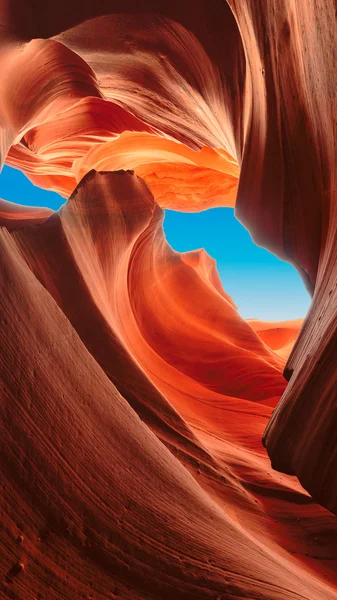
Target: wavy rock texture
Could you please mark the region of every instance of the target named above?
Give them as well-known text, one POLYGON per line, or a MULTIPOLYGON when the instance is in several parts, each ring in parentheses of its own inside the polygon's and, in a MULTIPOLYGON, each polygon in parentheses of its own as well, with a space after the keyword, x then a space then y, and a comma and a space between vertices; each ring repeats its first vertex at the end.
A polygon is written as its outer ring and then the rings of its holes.
POLYGON ((35 598, 37 593, 53 598, 79 597, 168 598, 336 598, 335 585, 337 523, 335 518, 313 503, 293 478, 272 472, 260 440, 271 413, 286 384, 281 372, 285 363, 238 314, 232 301, 222 288, 213 260, 202 250, 181 255, 171 250, 162 233, 162 212, 144 182, 131 172, 91 173, 86 176, 66 205, 42 224, 22 227, 1 233, 1 273, 7 289, 3 296, 2 375, 4 386, 2 454, 4 490, 3 510, 5 526, 1 560, 5 597, 35 598))
POLYGON ((289 321, 277 322, 264 322, 257 319, 248 319, 247 322, 263 341, 279 355, 287 360, 293 348, 293 347, 303 323, 303 319, 298 319, 289 321))
POLYGON ((335 50, 336 16, 334 0, 217 0, 180 3, 124 0, 46 3, 19 0, 0 4, 1 47, 0 140, 1 160, 24 171, 35 184, 68 196, 82 183, 60 214, 0 204, 1 238, 2 317, 1 344, 3 393, 1 441, 5 484, 2 491, 3 531, 1 556, 4 598, 120 597, 125 598, 336 598, 336 526, 334 517, 314 504, 293 478, 271 471, 260 440, 269 419, 264 441, 275 468, 296 476, 317 501, 337 513, 336 376, 336 224, 335 50), (202 251, 180 256, 169 249, 162 235, 160 206, 190 211, 236 204, 236 213, 257 241, 296 266, 313 295, 312 305, 285 369, 288 387, 280 374, 296 336, 297 324, 275 325, 242 321, 221 286, 213 263, 202 251), (143 179, 127 173, 94 175, 91 170, 131 169, 143 179))
POLYGON ((35 207, 20 205, 5 201, 0 199, 0 227, 6 227, 9 231, 23 227, 26 225, 33 225, 45 222, 47 218, 53 214, 53 211, 46 208, 35 207))

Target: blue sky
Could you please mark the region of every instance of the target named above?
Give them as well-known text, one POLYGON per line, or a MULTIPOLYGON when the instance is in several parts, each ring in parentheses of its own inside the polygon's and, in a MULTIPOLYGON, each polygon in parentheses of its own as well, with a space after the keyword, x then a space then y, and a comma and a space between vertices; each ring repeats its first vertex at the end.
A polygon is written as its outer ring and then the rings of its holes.
POLYGON ((53 192, 47 191, 33 185, 25 175, 20 171, 5 165, 0 175, 0 198, 24 205, 30 205, 47 207, 56 210, 65 202, 65 199, 53 192))
POLYGON ((181 252, 203 247, 216 260, 219 273, 226 292, 230 294, 238 307, 240 314, 245 318, 258 318, 262 320, 286 320, 304 317, 310 305, 310 298, 299 275, 293 266, 253 243, 249 233, 234 216, 234 210, 229 208, 217 208, 198 213, 181 213, 174 211, 166 211, 164 226, 167 239, 174 249, 181 252))
MULTIPOLYGON (((235 218, 233 209, 225 208, 217 208, 198 213, 181 213, 174 211, 166 211, 164 227, 167 240, 174 249, 180 252, 192 250, 203 247, 216 261, 225 290, 230 294, 237 305, 240 313, 245 318, 258 318, 264 320, 285 320, 304 317, 309 307, 310 299, 299 275, 291 265, 279 259, 272 254, 254 244, 248 232, 235 218)), ((20 171, 5 166, 0 176, 0 198, 27 205, 45 206, 57 210, 65 200, 57 194, 35 187, 20 171)))

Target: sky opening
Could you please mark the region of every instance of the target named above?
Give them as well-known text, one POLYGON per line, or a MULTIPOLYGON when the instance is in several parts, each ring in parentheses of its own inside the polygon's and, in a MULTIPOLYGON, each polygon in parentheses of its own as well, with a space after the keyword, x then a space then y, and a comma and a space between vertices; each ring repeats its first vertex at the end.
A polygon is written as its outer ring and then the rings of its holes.
MULTIPOLYGON (((278 321, 301 318, 305 316, 310 304, 310 297, 299 275, 293 266, 281 260, 266 250, 257 246, 252 240, 249 233, 235 217, 233 208, 216 208, 197 213, 183 213, 169 210, 165 211, 164 228, 167 240, 176 251, 183 252, 203 248, 216 260, 219 273, 226 292, 231 295, 242 317, 278 321)), ((34 186, 21 171, 5 166, 0 176, 0 198, 24 205, 42 206, 57 210, 66 200, 59 195, 34 186)))

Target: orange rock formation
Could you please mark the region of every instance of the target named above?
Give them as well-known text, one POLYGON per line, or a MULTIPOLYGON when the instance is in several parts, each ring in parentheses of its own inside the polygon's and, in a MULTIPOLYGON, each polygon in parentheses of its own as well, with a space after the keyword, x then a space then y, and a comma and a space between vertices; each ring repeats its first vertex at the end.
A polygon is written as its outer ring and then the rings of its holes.
POLYGON ((78 598, 167 599, 332 600, 337 598, 337 526, 335 517, 315 501, 336 513, 335 352, 336 341, 335 140, 335 8, 333 0, 218 0, 177 3, 94 0, 49 2, 20 0, 0 3, 1 46, 0 143, 1 160, 24 171, 35 184, 71 197, 59 213, 0 203, 1 353, 1 494, 0 597, 33 600, 78 598), (289 360, 285 363, 301 323, 271 324, 241 319, 221 284, 213 261, 202 251, 179 255, 168 246, 161 231, 162 207, 190 210, 232 205, 257 242, 296 265, 314 298, 289 360), (264 441, 276 472, 261 443, 264 430, 264 441))

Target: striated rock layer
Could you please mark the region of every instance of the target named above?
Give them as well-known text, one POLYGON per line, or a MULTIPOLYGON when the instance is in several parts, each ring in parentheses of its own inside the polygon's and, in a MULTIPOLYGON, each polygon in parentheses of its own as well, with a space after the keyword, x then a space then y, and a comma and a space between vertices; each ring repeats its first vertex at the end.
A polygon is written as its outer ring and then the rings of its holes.
MULTIPOLYGON (((170 248, 163 235, 161 210, 144 182, 131 172, 87 174, 66 205, 42 224, 22 226, 21 216, 10 234, 6 228, 1 229, 1 275, 3 284, 1 343, 3 392, 1 449, 4 487, 2 496, 3 530, 0 563, 4 597, 40 598, 179 598, 336 599, 337 525, 335 518, 313 502, 292 477, 279 475, 271 469, 260 439, 272 410, 286 385, 282 372, 285 360, 273 351, 238 314, 231 299, 222 288, 213 260, 202 250, 180 255, 170 248)), ((276 344, 275 325, 270 337, 276 344)), ((260 325, 266 335, 267 324, 260 325)))
POLYGON ((20 0, 0 3, 0 160, 23 170, 34 183, 69 197, 80 181, 84 182, 60 214, 1 204, 1 312, 2 446, 4 531, 1 552, 3 597, 36 598, 96 597, 185 598, 335 598, 335 520, 317 507, 293 480, 270 469, 260 442, 265 427, 264 441, 275 469, 296 475, 315 500, 337 513, 336 364, 336 75, 336 8, 333 0, 202 0, 181 2, 120 0, 43 2, 20 0), (235 204, 238 217, 250 229, 254 240, 295 265, 313 296, 312 305, 284 371, 289 383, 286 388, 281 372, 296 335, 296 324, 278 326, 241 320, 220 284, 213 263, 201 252, 178 256, 162 238, 159 206, 190 211, 235 204), (132 169, 142 180, 130 174, 93 175, 92 170, 132 169))

